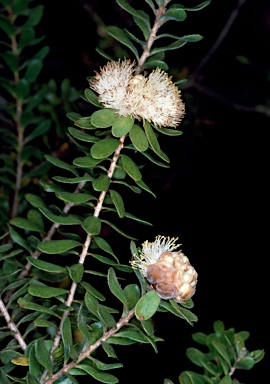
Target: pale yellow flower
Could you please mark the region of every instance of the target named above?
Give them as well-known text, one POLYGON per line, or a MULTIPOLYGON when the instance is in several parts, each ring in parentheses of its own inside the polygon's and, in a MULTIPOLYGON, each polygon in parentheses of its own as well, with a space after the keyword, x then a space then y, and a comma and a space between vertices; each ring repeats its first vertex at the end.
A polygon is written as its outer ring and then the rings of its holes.
POLYGON ((181 121, 185 112, 185 106, 181 98, 181 93, 177 86, 171 80, 167 73, 158 68, 152 71, 148 77, 141 75, 134 75, 136 68, 135 63, 128 60, 114 62, 108 62, 90 81, 90 88, 97 92, 99 101, 107 108, 115 109, 119 115, 126 116, 131 115, 138 119, 144 119, 161 127, 176 127, 181 121))
POLYGON ((151 285, 162 299, 173 299, 178 302, 185 302, 188 298, 192 297, 195 292, 198 274, 197 273, 190 263, 188 258, 180 251, 174 251, 181 245, 176 245, 175 242, 178 238, 167 238, 163 236, 157 236, 155 242, 151 243, 146 240, 142 245, 142 250, 140 256, 135 256, 131 262, 132 268, 138 268, 151 285))

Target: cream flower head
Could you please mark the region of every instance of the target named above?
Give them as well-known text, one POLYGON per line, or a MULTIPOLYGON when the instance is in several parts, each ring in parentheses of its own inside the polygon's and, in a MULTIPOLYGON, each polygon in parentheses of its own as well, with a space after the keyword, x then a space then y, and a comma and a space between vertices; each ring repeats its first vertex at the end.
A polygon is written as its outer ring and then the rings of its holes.
POLYGON ((173 299, 178 302, 184 302, 194 294, 196 287, 198 274, 189 262, 189 259, 180 251, 173 251, 180 246, 175 244, 176 238, 167 238, 163 236, 157 236, 155 242, 151 243, 146 240, 142 245, 142 250, 140 256, 135 256, 131 262, 132 268, 138 268, 151 285, 162 299, 173 299))
POLYGON ((171 80, 167 73, 158 68, 152 71, 148 77, 141 75, 134 75, 136 68, 135 63, 125 59, 126 60, 115 62, 116 61, 109 62, 91 79, 89 84, 91 89, 98 93, 99 102, 107 108, 115 109, 119 115, 124 116, 131 115, 138 119, 144 119, 161 127, 176 127, 181 121, 185 112, 185 106, 181 99, 181 93, 177 86, 171 80))

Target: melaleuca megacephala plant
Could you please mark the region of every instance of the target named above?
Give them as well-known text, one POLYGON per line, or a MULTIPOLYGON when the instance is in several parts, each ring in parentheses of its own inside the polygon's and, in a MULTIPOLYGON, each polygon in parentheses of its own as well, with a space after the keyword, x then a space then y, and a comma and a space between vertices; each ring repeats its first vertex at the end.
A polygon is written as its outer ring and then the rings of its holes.
MULTIPOLYGON (((157 166, 168 167, 169 158, 162 150, 159 142, 163 134, 175 137, 182 133, 178 126, 184 117, 185 108, 180 91, 167 72, 168 67, 164 60, 166 51, 179 48, 188 42, 200 41, 201 35, 178 36, 167 34, 158 34, 160 27, 171 20, 178 22, 184 21, 188 11, 200 10, 209 4, 208 0, 193 8, 187 8, 179 4, 169 5, 170 1, 146 1, 150 13, 135 9, 123 0, 116 3, 132 16, 135 24, 143 36, 143 40, 126 30, 113 26, 107 28, 107 33, 131 51, 131 57, 111 59, 105 52, 99 51, 108 62, 89 79, 89 85, 84 94, 84 100, 98 109, 89 116, 82 116, 77 113, 69 113, 69 117, 74 124, 68 128, 68 136, 81 154, 70 164, 50 154, 45 156, 48 163, 59 168, 60 175, 53 176, 52 181, 40 183, 45 191, 53 196, 53 203, 47 203, 46 199, 30 192, 24 195, 29 208, 27 218, 15 217, 9 222, 13 243, 2 248, 2 261, 6 262, 7 275, 2 278, 2 293, 0 308, 8 330, 0 335, 6 344, 0 355, 3 366, 0 370, 0 377, 3 383, 23 382, 48 384, 61 380, 77 384, 79 375, 88 375, 100 382, 115 383, 119 380, 106 370, 122 367, 121 362, 105 363, 98 359, 105 354, 109 360, 117 357, 114 345, 129 345, 137 342, 150 344, 157 352, 157 342, 162 340, 155 336, 151 318, 157 311, 170 312, 191 324, 198 319, 190 310, 193 306, 192 296, 196 291, 197 273, 183 253, 175 250, 178 246, 174 238, 158 236, 153 243, 146 241, 138 249, 135 243, 136 239, 106 218, 108 213, 114 213, 120 219, 126 218, 145 225, 151 224, 125 209, 125 187, 131 189, 134 193, 147 192, 154 194, 143 180, 140 167, 136 162, 136 152, 140 153, 157 166), (125 238, 130 240, 131 260, 120 261, 118 256, 101 234, 105 225, 110 227, 125 238), (125 283, 126 275, 134 272, 138 275, 139 285, 125 283), (169 38, 173 42, 167 46, 158 46, 161 37, 169 38), (21 378, 17 377, 16 367, 23 367, 21 378), (104 288, 104 278, 108 284, 109 292, 104 288), (110 306, 117 299, 116 309, 110 306)), ((8 7, 8 3, 2 0, 3 7, 8 7)))

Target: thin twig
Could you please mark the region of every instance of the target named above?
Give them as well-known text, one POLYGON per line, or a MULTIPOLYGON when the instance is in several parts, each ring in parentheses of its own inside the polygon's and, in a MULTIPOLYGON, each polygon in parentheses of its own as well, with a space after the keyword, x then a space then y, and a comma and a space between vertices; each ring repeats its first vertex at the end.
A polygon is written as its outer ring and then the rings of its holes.
POLYGON ((163 23, 161 19, 161 18, 164 14, 166 10, 166 7, 170 0, 164 0, 157 11, 156 12, 156 17, 153 26, 151 30, 150 35, 147 41, 146 46, 138 62, 138 66, 136 71, 135 74, 136 74, 140 73, 142 65, 143 65, 148 57, 149 57, 152 46, 155 40, 158 29, 160 28, 163 23))
POLYGON ((2 313, 6 321, 8 327, 13 333, 14 337, 18 342, 21 348, 25 351, 27 347, 27 346, 22 336, 14 322, 12 321, 8 312, 1 298, 0 300, 0 310, 2 313))

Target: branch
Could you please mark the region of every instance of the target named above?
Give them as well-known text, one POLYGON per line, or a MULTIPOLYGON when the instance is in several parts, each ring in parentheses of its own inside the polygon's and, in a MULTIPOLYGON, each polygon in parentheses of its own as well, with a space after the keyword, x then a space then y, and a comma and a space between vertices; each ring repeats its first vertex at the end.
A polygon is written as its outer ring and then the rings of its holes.
POLYGON ((68 364, 49 379, 44 382, 40 382, 46 384, 51 384, 53 383, 62 376, 66 374, 69 370, 79 365, 78 364, 78 363, 87 358, 104 342, 114 335, 117 331, 127 324, 134 315, 136 309, 132 309, 123 317, 118 322, 115 327, 111 328, 108 332, 104 333, 102 337, 80 354, 77 361, 73 361, 68 364))
POLYGON ((18 342, 23 351, 25 351, 27 347, 27 346, 21 334, 15 324, 11 319, 9 314, 2 300, 0 298, 0 310, 2 313, 6 321, 8 327, 13 333, 14 331, 14 336, 15 338, 18 342))

